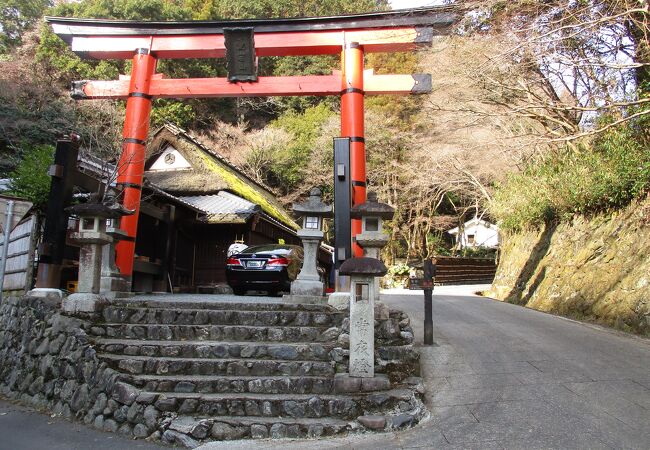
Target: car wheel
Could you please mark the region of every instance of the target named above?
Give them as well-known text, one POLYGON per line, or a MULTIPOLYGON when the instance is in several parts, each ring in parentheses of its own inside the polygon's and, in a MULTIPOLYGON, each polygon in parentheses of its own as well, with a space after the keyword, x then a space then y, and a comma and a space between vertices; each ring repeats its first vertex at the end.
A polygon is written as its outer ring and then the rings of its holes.
POLYGON ((245 294, 246 292, 246 290, 242 288, 233 288, 233 291, 234 295, 241 296, 245 294))
POLYGON ((268 295, 272 297, 278 297, 279 295, 279 291, 277 289, 273 289, 268 291, 268 295))

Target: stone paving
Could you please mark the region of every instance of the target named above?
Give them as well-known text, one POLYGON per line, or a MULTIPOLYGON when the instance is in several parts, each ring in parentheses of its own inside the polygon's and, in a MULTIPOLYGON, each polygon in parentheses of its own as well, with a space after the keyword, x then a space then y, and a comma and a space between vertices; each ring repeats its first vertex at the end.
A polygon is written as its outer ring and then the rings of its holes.
POLYGON ((254 295, 252 292, 251 294, 239 296, 232 294, 176 294, 172 295, 166 294, 158 294, 138 295, 127 299, 130 301, 149 301, 174 303, 181 302, 191 302, 206 303, 215 302, 252 303, 284 303, 282 297, 270 297, 262 295, 254 295))
MULTIPOLYGON (((392 433, 359 435, 326 440, 215 442, 204 445, 200 449, 314 449, 347 448, 357 449, 430 448, 530 449, 543 448, 611 448, 650 449, 650 340, 471 295, 483 287, 445 287, 434 291, 434 347, 421 347, 423 376, 427 389, 427 402, 432 417, 413 429, 392 433)), ((422 336, 423 297, 421 292, 390 291, 382 294, 382 300, 392 306, 404 309, 413 319, 416 343, 422 336)))

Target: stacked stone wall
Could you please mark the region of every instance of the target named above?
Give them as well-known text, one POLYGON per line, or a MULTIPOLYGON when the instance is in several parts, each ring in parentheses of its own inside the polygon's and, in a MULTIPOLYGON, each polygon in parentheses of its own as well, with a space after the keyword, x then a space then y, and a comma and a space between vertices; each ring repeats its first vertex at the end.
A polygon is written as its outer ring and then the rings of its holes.
POLYGON ((600 323, 627 331, 650 335, 650 196, 643 201, 637 202, 622 210, 589 218, 580 216, 569 223, 547 226, 543 229, 507 234, 503 238, 500 260, 494 283, 486 295, 497 299, 527 306, 534 309, 600 323))
POLYGON ((0 306, 0 394, 5 397, 33 407, 38 410, 51 412, 72 420, 78 420, 104 430, 145 438, 157 430, 157 412, 150 407, 151 399, 142 398, 133 387, 119 381, 119 374, 98 359, 87 335, 91 322, 58 314, 60 304, 47 302, 42 299, 26 297, 20 298, 5 298, 0 306))

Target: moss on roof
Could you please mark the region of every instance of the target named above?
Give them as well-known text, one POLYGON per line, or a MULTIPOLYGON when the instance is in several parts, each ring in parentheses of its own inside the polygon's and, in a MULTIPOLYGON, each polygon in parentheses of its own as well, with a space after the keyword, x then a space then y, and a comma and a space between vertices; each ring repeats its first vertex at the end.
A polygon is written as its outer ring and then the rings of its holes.
POLYGON ((260 206, 262 210, 274 218, 295 229, 299 229, 299 227, 287 213, 286 213, 281 206, 275 204, 254 186, 246 182, 228 168, 220 164, 209 155, 201 152, 201 156, 204 160, 205 166, 218 175, 228 184, 229 190, 247 200, 260 206))
POLYGON ((149 181, 163 189, 169 192, 189 194, 195 193, 200 194, 208 192, 216 192, 228 188, 228 184, 217 177, 211 177, 209 172, 205 171, 204 172, 191 170, 185 171, 163 171, 147 172, 146 176, 149 181))
POLYGON ((222 156, 209 149, 179 128, 172 126, 165 126, 156 132, 147 152, 147 160, 157 155, 169 144, 181 153, 192 166, 192 170, 182 170, 171 172, 146 172, 146 177, 155 184, 164 189, 174 193, 213 194, 221 190, 228 191, 260 206, 264 213, 295 230, 300 228, 269 190, 250 179, 222 156))

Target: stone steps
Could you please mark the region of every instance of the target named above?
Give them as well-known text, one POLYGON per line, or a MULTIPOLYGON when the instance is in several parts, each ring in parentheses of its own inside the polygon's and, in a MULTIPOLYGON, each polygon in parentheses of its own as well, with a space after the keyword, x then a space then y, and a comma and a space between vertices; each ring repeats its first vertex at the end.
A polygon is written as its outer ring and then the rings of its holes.
POLYGON ((272 342, 321 342, 330 341, 337 338, 325 332, 330 328, 323 326, 296 327, 292 326, 250 326, 228 325, 176 325, 108 323, 91 327, 91 334, 111 338, 161 340, 182 340, 243 341, 272 342))
POLYGON ((261 311, 301 311, 324 312, 336 312, 337 310, 328 305, 313 304, 284 303, 279 299, 267 299, 264 301, 257 299, 253 302, 179 301, 171 301, 150 299, 146 300, 137 300, 125 298, 112 300, 110 307, 125 308, 136 308, 192 310, 200 309, 213 310, 261 311))
POLYGON ((330 361, 329 354, 336 344, 330 343, 295 342, 289 343, 261 343, 246 341, 241 342, 189 341, 144 340, 95 338, 95 345, 98 353, 109 353, 114 355, 133 356, 147 356, 225 359, 229 358, 256 359, 304 360, 315 361, 330 361))
POLYGON ((208 375, 134 375, 120 378, 124 381, 146 391, 152 391, 162 393, 172 392, 189 393, 195 392, 200 393, 256 393, 279 394, 328 394, 332 392, 334 381, 332 377, 301 376, 230 376, 208 375))
POLYGON ((350 428, 350 423, 344 420, 325 418, 277 418, 255 417, 217 416, 190 417, 186 416, 181 416, 170 423, 169 430, 175 431, 191 436, 196 439, 204 439, 208 437, 218 440, 230 440, 246 438, 311 438, 334 435, 350 428))
POLYGON ((378 410, 406 409, 416 407, 413 392, 407 389, 396 389, 392 390, 365 394, 280 394, 258 393, 218 393, 206 394, 198 393, 148 392, 144 391, 143 395, 155 396, 154 404, 157 410, 187 415, 223 416, 283 418, 320 418, 325 417, 346 420, 353 420, 362 415, 371 413, 378 410))
POLYGON ((264 309, 265 310, 236 309, 236 305, 227 303, 228 308, 205 309, 194 309, 180 308, 170 309, 162 307, 155 308, 111 306, 104 308, 102 315, 106 323, 158 324, 163 325, 230 325, 263 326, 287 326, 304 327, 308 326, 325 327, 340 325, 345 315, 333 309, 322 310, 306 310, 264 309))
POLYGON ((146 356, 123 356, 104 353, 96 355, 112 368, 119 371, 133 374, 168 375, 190 374, 199 375, 220 375, 269 376, 299 376, 304 375, 333 377, 335 373, 334 362, 316 361, 271 359, 217 359, 195 358, 154 357, 146 356))
MULTIPOLYGON (((157 421, 163 442, 191 447, 206 439, 277 438, 286 437, 299 438, 325 436, 359 428, 390 429, 417 422, 421 416, 421 404, 413 387, 391 384, 388 376, 404 363, 411 363, 412 346, 383 348, 386 344, 401 343, 399 322, 388 315, 375 324, 380 333, 375 377, 360 379, 347 376, 349 327, 345 314, 325 305, 284 304, 271 301, 262 303, 192 302, 123 299, 105 307, 100 320, 95 321, 90 329, 91 341, 99 359, 114 371, 116 389, 111 395, 124 403, 135 400, 129 407, 123 406, 113 414, 117 421, 125 414, 157 421)), ((413 371, 410 366, 401 372, 413 371)))

